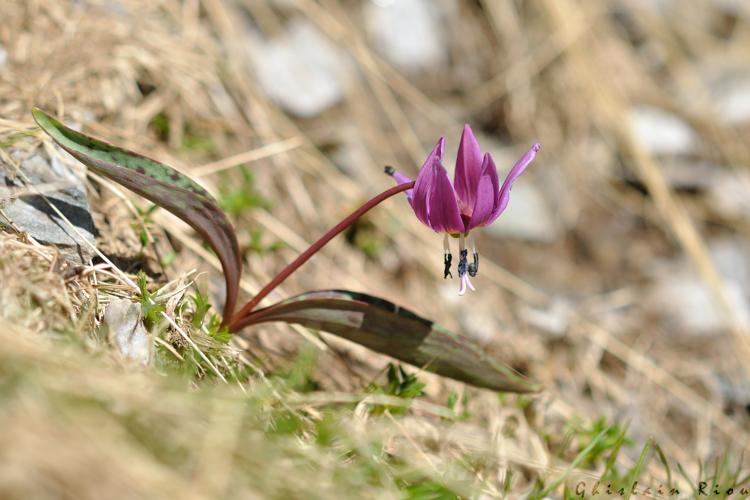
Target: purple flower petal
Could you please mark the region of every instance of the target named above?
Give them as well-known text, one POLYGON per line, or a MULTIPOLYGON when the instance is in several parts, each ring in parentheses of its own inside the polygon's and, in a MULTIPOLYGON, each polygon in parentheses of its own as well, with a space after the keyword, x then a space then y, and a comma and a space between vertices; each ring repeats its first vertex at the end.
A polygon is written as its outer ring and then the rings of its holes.
POLYGON ((455 192, 446 172, 437 156, 431 156, 433 164, 423 166, 415 182, 413 201, 413 208, 418 219, 436 232, 442 232, 457 233, 464 232, 464 225, 459 212, 455 192))
MULTIPOLYGON (((405 175, 397 171, 393 171, 391 175, 398 185, 407 183, 412 182, 412 179, 405 175)), ((413 206, 413 187, 412 189, 408 189, 405 193, 410 204, 413 206)))
POLYGON ((498 194, 498 203, 492 215, 492 221, 496 218, 504 211, 508 204, 511 187, 514 180, 518 178, 535 157, 541 146, 540 144, 536 143, 521 157, 513 167, 506 178, 498 194))
POLYGON ((429 223, 429 211, 428 207, 429 197, 433 182, 432 168, 423 168, 420 171, 416 179, 413 191, 412 206, 415 214, 419 221, 426 225, 431 227, 429 223))
POLYGON ((462 213, 469 215, 474 206, 480 177, 481 175, 482 157, 480 147, 469 125, 466 123, 463 130, 457 156, 454 180, 455 189, 458 196, 461 210, 462 213))
POLYGON ((491 154, 485 153, 481 169, 482 173, 478 185, 475 203, 466 230, 468 231, 475 227, 487 225, 493 221, 492 217, 494 212, 497 207, 498 199, 499 181, 495 164, 491 154))
POLYGON ((435 158, 439 161, 442 161, 444 156, 445 138, 441 136, 425 161, 422 166, 423 169, 426 166, 431 166, 435 158))
POLYGON ((438 160, 434 160, 433 167, 435 176, 428 207, 430 225, 436 232, 460 233, 465 232, 465 226, 460 214, 455 192, 446 170, 438 160))
POLYGON ((445 140, 442 136, 438 141, 420 169, 415 182, 415 186, 412 191, 412 197, 410 201, 416 216, 422 223, 432 228, 429 222, 429 210, 428 205, 434 179, 434 174, 433 165, 437 159, 438 164, 442 160, 444 148, 445 140))

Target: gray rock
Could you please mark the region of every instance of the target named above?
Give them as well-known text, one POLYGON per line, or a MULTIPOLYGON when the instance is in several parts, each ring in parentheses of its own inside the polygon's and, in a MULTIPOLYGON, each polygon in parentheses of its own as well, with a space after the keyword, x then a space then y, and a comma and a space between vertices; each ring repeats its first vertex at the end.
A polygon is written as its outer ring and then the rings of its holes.
POLYGON ((572 304, 562 299, 556 298, 545 308, 536 308, 529 306, 521 308, 521 316, 529 325, 552 338, 560 338, 566 335, 572 311, 572 304))
POLYGON ((750 388, 742 377, 738 377, 735 373, 721 373, 717 370, 714 374, 714 379, 718 390, 725 402, 744 407, 750 404, 750 388))
POLYGON ((692 128, 680 118, 673 114, 657 108, 646 106, 638 106, 631 110, 631 124, 634 135, 649 152, 655 155, 671 155, 688 154, 694 152, 697 139, 696 135, 692 128))
POLYGON ((730 170, 717 168, 716 173, 709 187, 708 194, 708 198, 713 209, 723 216, 729 218, 746 219, 750 218, 750 176, 745 169, 738 169, 730 170))
POLYGON ((737 124, 746 122, 750 120, 750 74, 743 74, 728 78, 716 84, 711 90, 714 97, 717 109, 722 119, 729 124, 737 124))
POLYGON ((345 54, 334 46, 316 29, 307 22, 301 21, 293 21, 289 23, 286 35, 272 40, 266 40, 258 36, 253 37, 250 46, 250 56, 260 84, 269 97, 287 111, 299 117, 313 117, 342 100, 344 92, 344 80, 348 71, 345 54))
POLYGON ((126 299, 115 298, 110 303, 105 312, 103 320, 103 326, 109 341, 125 359, 135 361, 147 366, 151 357, 151 339, 141 320, 141 306, 126 299))
MULTIPOLYGON (((721 168, 713 163, 685 158, 684 156, 672 156, 664 158, 660 161, 659 166, 663 176, 671 187, 677 190, 693 191, 697 191, 701 192, 710 189, 715 179, 721 168)), ((636 172, 634 166, 628 164, 628 168, 623 173, 623 180, 643 186, 642 178, 636 172)))
MULTIPOLYGON (((656 299, 653 304, 657 309, 662 311, 679 332, 710 336, 719 333, 726 325, 720 310, 714 302, 713 294, 709 291, 700 279, 690 274, 676 274, 665 279, 659 283, 656 299)), ((736 283, 730 282, 726 284, 727 298, 744 326, 750 326, 750 315, 741 290, 736 283)))
POLYGON ((674 6, 677 2, 674 0, 637 0, 637 4, 641 7, 650 9, 659 14, 664 15, 670 13, 674 6))
POLYGON ((429 0, 375 0, 364 5, 364 15, 367 30, 377 48, 387 59, 403 69, 410 70, 432 69, 443 66, 447 60, 448 53, 447 42, 439 10, 439 3, 429 0))
POLYGON ((514 183, 507 208, 495 222, 485 228, 488 233, 497 237, 510 237, 529 241, 552 242, 556 240, 560 234, 561 227, 553 216, 542 192, 527 180, 519 179, 514 183))
POLYGON ((710 162, 694 161, 663 161, 660 166, 663 174, 670 185, 675 189, 704 191, 709 188, 713 182, 716 174, 720 168, 710 162))
MULTIPOLYGON (((686 259, 681 258, 670 261, 658 262, 653 271, 656 281, 649 300, 644 301, 653 313, 666 318, 680 334, 690 334, 698 336, 713 336, 725 329, 726 324, 721 308, 716 304, 712 293, 698 276, 693 264, 686 259)), ((727 298, 735 316, 743 327, 750 327, 750 263, 747 258, 748 250, 742 242, 731 239, 710 241, 709 248, 712 260, 724 281, 727 298)))
MULTIPOLYGON (((0 187, 6 188, 5 192, 26 192, 20 196, 9 200, 4 196, 3 210, 15 228, 25 232, 40 243, 57 246, 67 259, 78 264, 87 262, 93 254, 90 244, 95 245, 95 229, 89 206, 83 179, 71 172, 63 163, 56 159, 51 160, 44 153, 36 153, 22 161, 21 170, 34 186, 39 188, 44 194, 30 194, 19 177, 12 178, 8 173, 0 168, 0 187), (70 227, 48 204, 47 199, 76 227, 77 232, 70 227)), ((16 152, 11 154, 15 159, 20 160, 21 155, 16 152)), ((0 217, 0 226, 7 222, 0 217)))
POLYGON ((365 182, 369 182, 370 176, 372 169, 377 169, 382 171, 382 167, 373 163, 373 158, 367 148, 367 144, 363 140, 360 130, 347 119, 337 122, 334 128, 336 134, 331 138, 334 146, 330 154, 331 158, 337 167, 353 178, 365 182))
POLYGON ((2 71, 5 67, 7 63, 7 57, 8 59, 7 51, 1 44, 0 47, 0 71, 2 71))

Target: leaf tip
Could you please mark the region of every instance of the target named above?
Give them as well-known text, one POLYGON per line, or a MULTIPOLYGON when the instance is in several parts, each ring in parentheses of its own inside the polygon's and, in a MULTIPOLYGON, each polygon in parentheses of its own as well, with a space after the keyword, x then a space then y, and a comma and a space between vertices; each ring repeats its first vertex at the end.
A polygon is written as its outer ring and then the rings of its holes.
POLYGON ((51 116, 40 108, 36 106, 32 107, 31 112, 33 118, 39 127, 46 131, 48 129, 50 120, 52 120, 51 116))
POLYGON ((32 106, 31 113, 34 119, 38 122, 39 119, 46 116, 46 113, 40 108, 36 106, 32 106))

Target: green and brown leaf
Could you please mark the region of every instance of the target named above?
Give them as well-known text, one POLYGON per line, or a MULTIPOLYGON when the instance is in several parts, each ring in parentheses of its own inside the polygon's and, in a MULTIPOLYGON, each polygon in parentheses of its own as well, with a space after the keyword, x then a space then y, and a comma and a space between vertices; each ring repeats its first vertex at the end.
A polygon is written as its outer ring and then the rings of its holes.
POLYGON ((399 306, 380 298, 361 293, 342 290, 325 290, 305 293, 257 311, 242 322, 241 327, 264 322, 280 321, 299 324, 332 333, 381 353, 441 375, 482 387, 502 391, 525 393, 539 391, 539 386, 485 353, 469 338, 452 332, 399 306))
POLYGON ((71 129, 39 108, 34 108, 31 113, 38 125, 61 147, 96 173, 108 178, 140 195, 172 213, 184 221, 200 234, 216 253, 222 265, 226 282, 226 302, 224 310, 225 321, 232 316, 238 295, 241 266, 240 252, 234 230, 214 198, 202 187, 185 175, 171 167, 136 153, 120 148, 71 129))

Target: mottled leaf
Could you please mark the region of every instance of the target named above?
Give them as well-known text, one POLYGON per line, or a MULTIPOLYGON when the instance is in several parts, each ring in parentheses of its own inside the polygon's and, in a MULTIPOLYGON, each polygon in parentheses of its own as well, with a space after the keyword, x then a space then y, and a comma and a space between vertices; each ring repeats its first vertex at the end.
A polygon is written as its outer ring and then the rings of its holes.
POLYGON ((305 293, 257 311, 238 324, 238 329, 253 324, 275 321, 301 324, 308 327, 329 332, 379 352, 435 373, 478 386, 502 391, 517 392, 533 392, 539 390, 538 386, 499 361, 486 354, 469 338, 453 333, 426 319, 383 299, 360 293, 340 290, 325 290, 305 293))
POLYGON ((185 175, 166 165, 132 152, 93 138, 71 129, 38 108, 33 108, 32 114, 37 124, 65 150, 96 173, 106 177, 131 190, 167 210, 184 221, 197 231, 215 251, 222 265, 226 282, 226 302, 224 310, 225 322, 231 318, 236 304, 241 267, 240 252, 233 228, 213 197, 203 188, 185 175))

